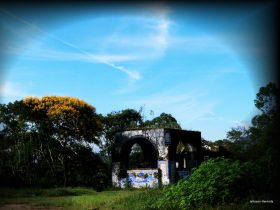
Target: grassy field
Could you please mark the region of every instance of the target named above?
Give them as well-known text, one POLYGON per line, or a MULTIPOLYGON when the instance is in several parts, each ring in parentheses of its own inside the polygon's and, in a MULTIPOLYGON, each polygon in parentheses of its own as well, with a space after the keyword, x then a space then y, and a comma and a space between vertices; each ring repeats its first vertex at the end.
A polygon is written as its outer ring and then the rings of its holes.
MULTIPOLYGON (((88 188, 64 188, 42 189, 8 189, 0 188, 0 210, 8 210, 35 209, 46 210, 44 209, 53 210, 62 210, 66 209, 73 210, 116 210, 120 210, 155 209, 155 203, 161 195, 162 190, 158 189, 125 190, 108 190, 101 192, 96 192, 95 190, 88 188)), ((224 206, 211 207, 207 206, 204 208, 199 208, 200 210, 204 209, 217 210, 234 210, 257 209, 271 209, 272 205, 262 205, 238 204, 240 205, 232 204, 222 205, 224 206)))
POLYGON ((28 206, 35 209, 67 209, 71 210, 84 209, 84 210, 91 209, 98 209, 102 210, 109 209, 147 209, 149 204, 146 198, 149 197, 149 194, 153 194, 153 195, 156 200, 158 190, 113 190, 109 190, 101 192, 96 192, 95 190, 87 188, 57 188, 53 189, 0 189, 0 209, 4 207, 8 208, 12 204, 24 204, 24 206, 28 206))

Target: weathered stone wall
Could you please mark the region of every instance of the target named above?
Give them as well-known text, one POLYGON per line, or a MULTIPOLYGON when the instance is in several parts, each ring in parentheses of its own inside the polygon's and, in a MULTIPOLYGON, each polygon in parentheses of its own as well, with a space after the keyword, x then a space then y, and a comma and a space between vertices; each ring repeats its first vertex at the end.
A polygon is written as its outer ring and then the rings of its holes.
POLYGON ((125 136, 130 139, 131 138, 137 136, 141 136, 148 139, 158 150, 159 155, 159 159, 163 160, 167 160, 168 151, 168 147, 165 146, 165 137, 170 135, 166 134, 169 132, 162 129, 152 129, 148 130, 137 130, 125 131, 121 134, 124 136, 125 136))
POLYGON ((112 162, 112 183, 113 187, 120 187, 119 185, 120 177, 119 179, 120 166, 120 162, 112 162))
POLYGON ((113 152, 112 173, 112 180, 113 186, 123 187, 128 186, 139 188, 140 187, 150 187, 157 186, 160 182, 164 185, 176 182, 175 181, 176 171, 176 162, 174 154, 176 153, 176 146, 180 140, 187 142, 191 145, 194 146, 197 151, 198 156, 198 160, 200 160, 201 140, 200 132, 189 131, 170 129, 145 129, 141 130, 135 130, 125 131, 117 134, 115 139, 116 145, 113 152), (143 169, 130 169, 125 165, 125 160, 124 155, 128 153, 131 146, 135 142, 139 143, 139 139, 151 143, 155 150, 149 150, 149 152, 157 152, 157 164, 155 164, 155 168, 143 169), (128 173, 125 179, 125 175, 119 176, 120 171, 128 173))
POLYGON ((163 185, 166 185, 170 183, 169 174, 169 161, 167 160, 161 160, 159 161, 158 162, 158 167, 161 171, 162 175, 161 176, 161 180, 163 185))

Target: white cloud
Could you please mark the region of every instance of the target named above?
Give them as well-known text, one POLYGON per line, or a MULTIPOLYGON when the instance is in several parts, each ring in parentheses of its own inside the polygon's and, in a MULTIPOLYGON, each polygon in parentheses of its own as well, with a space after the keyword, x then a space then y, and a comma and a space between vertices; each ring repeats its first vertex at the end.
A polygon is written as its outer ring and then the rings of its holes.
POLYGON ((145 60, 156 59, 164 55, 168 47, 169 41, 169 36, 170 26, 171 22, 168 17, 168 10, 164 7, 159 8, 155 7, 152 7, 147 10, 141 12, 140 15, 124 16, 119 19, 124 23, 116 27, 110 35, 97 40, 96 37, 88 39, 87 42, 92 44, 94 43, 96 48, 99 48, 98 44, 102 50, 109 51, 127 51, 131 55, 135 55, 139 58, 145 60), (136 31, 131 30, 136 26, 136 31))
MULTIPOLYGON (((109 56, 104 56, 98 57, 97 55, 93 55, 89 52, 80 48, 79 46, 62 39, 50 33, 48 33, 36 25, 20 17, 15 15, 8 11, 4 10, 0 10, 2 12, 23 24, 34 31, 41 33, 47 37, 52 39, 79 52, 80 56, 85 56, 89 58, 87 59, 92 59, 96 62, 102 63, 122 72, 126 73, 131 79, 137 80, 141 78, 139 73, 137 73, 128 69, 127 68, 116 65, 110 61, 110 58, 108 61, 109 56)), ((48 56, 44 55, 43 57, 48 58, 56 58, 58 57, 54 56, 55 53, 51 51, 48 56)), ((34 56, 34 54, 31 55, 34 56)))
POLYGON ((139 106, 144 105, 147 109, 152 110, 157 110, 158 114, 164 112, 172 114, 181 124, 185 128, 190 125, 190 123, 206 118, 211 117, 215 117, 214 110, 216 106, 217 102, 215 101, 207 101, 203 98, 203 94, 194 91, 187 94, 179 94, 172 91, 162 92, 157 94, 151 95, 145 98, 128 102, 129 103, 135 106, 139 106))
POLYGON ((29 94, 23 90, 22 85, 21 87, 20 83, 16 83, 8 81, 5 81, 3 85, 0 86, 0 91, 1 101, 5 103, 10 102, 17 100, 21 100, 24 97, 32 95, 33 94, 29 94))
POLYGON ((169 31, 170 22, 167 17, 167 12, 166 10, 162 10, 160 14, 159 18, 156 25, 155 26, 156 31, 157 35, 155 37, 153 41, 154 41, 155 45, 157 45, 159 50, 161 54, 164 54, 168 47, 169 31))
POLYGON ((113 67, 114 68, 126 73, 131 79, 137 80, 141 79, 141 76, 139 72, 131 70, 129 70, 122 66, 116 65, 112 63, 106 62, 107 64, 108 65, 113 67))
POLYGON ((25 95, 25 94, 21 89, 19 84, 18 83, 6 82, 5 81, 4 85, 1 86, 0 90, 1 96, 19 97, 21 97, 25 95))
POLYGON ((136 20, 134 21, 128 21, 128 28, 132 22, 135 26, 135 21, 140 28, 145 29, 138 37, 133 35, 128 36, 125 30, 123 31, 122 27, 117 26, 117 31, 110 36, 100 40, 94 47, 95 49, 104 48, 104 46, 109 46, 109 53, 92 53, 86 50, 78 44, 72 43, 53 34, 47 32, 38 26, 6 10, 2 10, 0 11, 25 26, 24 29, 32 33, 39 33, 41 37, 45 37, 71 48, 74 52, 62 52, 56 49, 49 49, 49 46, 41 48, 37 47, 36 49, 13 47, 10 46, 5 50, 9 53, 14 53, 29 59, 60 60, 70 60, 86 62, 102 63, 128 75, 133 80, 137 80, 141 79, 140 71, 128 69, 124 64, 120 65, 115 63, 140 60, 154 59, 163 56, 168 47, 170 25, 170 21, 168 18, 168 9, 163 5, 157 4, 146 8, 145 12, 140 15, 142 16, 136 15, 130 17, 136 20), (131 50, 128 53, 124 53, 124 44, 131 50), (119 47, 122 53, 115 51, 119 47), (116 53, 112 53, 113 50, 116 53))
POLYGON ((9 48, 1 49, 7 53, 11 53, 26 57, 26 58, 38 60, 64 60, 71 61, 94 62, 120 62, 138 60, 143 59, 142 57, 135 55, 125 55, 103 54, 97 54, 89 53, 85 55, 85 54, 69 52, 60 52, 62 51, 43 49, 43 50, 38 48, 34 49, 27 49, 23 48, 9 47, 9 48))

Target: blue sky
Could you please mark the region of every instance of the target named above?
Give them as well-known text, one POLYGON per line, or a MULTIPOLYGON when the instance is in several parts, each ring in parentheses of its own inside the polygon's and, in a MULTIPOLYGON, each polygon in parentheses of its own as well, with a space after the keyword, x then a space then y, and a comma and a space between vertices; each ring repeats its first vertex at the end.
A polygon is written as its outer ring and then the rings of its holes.
POLYGON ((1 103, 7 103, 28 96, 62 95, 80 98, 95 106, 98 113, 106 114, 110 112, 130 108, 138 110, 142 105, 148 119, 155 117, 163 112, 172 114, 184 129, 201 131, 204 138, 208 140, 224 139, 231 127, 249 125, 252 117, 257 113, 254 104, 255 95, 260 87, 273 80, 270 63, 270 52, 271 48, 270 13, 274 5, 270 3, 264 4, 247 4, 235 6, 224 6, 183 5, 182 7, 168 4, 161 4, 129 6, 90 6, 66 7, 55 9, 50 7, 37 9, 0 8, 1 29, 3 33, 1 50, 2 66, 0 85, 1 103), (153 109, 153 115, 149 114, 153 109))

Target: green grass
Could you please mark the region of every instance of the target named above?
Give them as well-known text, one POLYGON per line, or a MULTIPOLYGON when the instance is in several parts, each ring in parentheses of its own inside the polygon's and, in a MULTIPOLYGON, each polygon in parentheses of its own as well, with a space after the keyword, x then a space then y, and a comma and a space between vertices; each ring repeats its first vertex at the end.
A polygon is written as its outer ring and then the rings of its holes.
MULTIPOLYGON (((88 188, 63 188, 41 189, 14 189, 0 188, 0 207, 7 204, 23 204, 32 206, 36 209, 43 208, 74 210, 124 210, 157 209, 155 205, 161 195, 162 191, 161 189, 119 190, 114 189, 101 192, 96 192, 95 190, 88 188)), ((207 206, 204 208, 195 209, 198 210, 241 210, 252 209, 256 210, 261 209, 271 209, 272 205, 251 205, 249 202, 244 204, 228 204, 212 207, 207 206)))
POLYGON ((152 190, 111 190, 100 192, 96 192, 95 190, 87 188, 56 188, 52 189, 0 189, 0 206, 7 204, 25 204, 33 206, 37 206, 49 208, 52 207, 56 207, 62 209, 86 209, 101 209, 143 209, 146 201, 145 196, 152 190))

